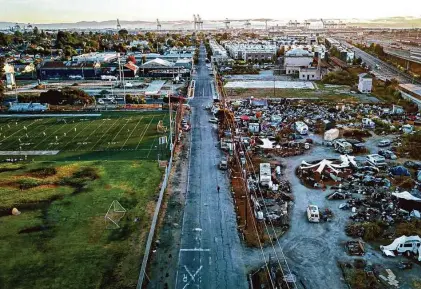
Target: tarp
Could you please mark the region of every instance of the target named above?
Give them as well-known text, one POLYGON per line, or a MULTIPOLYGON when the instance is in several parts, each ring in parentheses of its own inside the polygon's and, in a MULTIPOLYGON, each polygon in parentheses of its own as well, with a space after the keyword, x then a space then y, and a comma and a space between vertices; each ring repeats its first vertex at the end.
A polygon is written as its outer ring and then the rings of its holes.
POLYGON ((246 115, 244 115, 239 118, 244 121, 249 121, 250 119, 250 117, 246 115))
POLYGON ((339 130, 337 129, 331 129, 327 131, 324 134, 324 140, 327 141, 332 141, 339 137, 339 130))
POLYGON ((390 171, 393 175, 398 176, 410 176, 410 173, 407 168, 406 168, 402 166, 398 166, 391 168, 390 171))
POLYGON ((327 167, 334 171, 336 174, 340 172, 336 169, 344 168, 348 168, 350 164, 350 163, 356 166, 355 157, 351 156, 343 155, 340 156, 341 163, 339 164, 334 164, 333 161, 325 159, 316 164, 310 164, 304 161, 302 161, 301 165, 301 169, 308 169, 318 167, 316 171, 321 174, 324 170, 327 167))
POLYGON ((410 192, 404 191, 406 192, 396 193, 397 192, 391 194, 399 199, 403 199, 411 201, 421 202, 421 199, 416 197, 409 193, 410 192))
POLYGON ((273 147, 273 143, 275 142, 270 141, 270 140, 266 138, 264 139, 260 139, 263 143, 263 145, 259 145, 259 147, 266 149, 272 149, 273 147))
MULTIPOLYGON (((413 242, 421 242, 421 238, 418 236, 410 236, 408 237, 404 235, 394 240, 391 245, 385 246, 380 246, 380 249, 388 256, 393 256, 389 254, 393 254, 394 257, 393 251, 397 250, 398 246, 401 244, 412 241, 413 242)), ((418 249, 418 260, 421 261, 421 245, 418 249)))

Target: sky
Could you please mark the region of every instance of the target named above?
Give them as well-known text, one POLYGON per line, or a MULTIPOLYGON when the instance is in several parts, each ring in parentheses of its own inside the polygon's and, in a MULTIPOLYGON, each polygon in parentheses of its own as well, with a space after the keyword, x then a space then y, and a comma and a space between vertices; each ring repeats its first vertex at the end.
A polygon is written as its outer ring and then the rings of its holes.
POLYGON ((200 14, 203 20, 219 20, 227 18, 233 19, 252 18, 267 18, 279 20, 284 20, 294 19, 301 20, 313 18, 338 19, 354 18, 363 19, 369 19, 396 16, 410 16, 421 17, 421 0, 400 0, 391 5, 385 0, 353 0, 349 1, 327 0, 260 0, 256 1, 244 0, 215 0, 209 1, 187 0, 0 0, 0 22, 39 23, 46 23, 113 20, 118 18, 122 20, 138 20, 153 21, 158 17, 161 21, 170 20, 191 20, 193 14, 200 14))

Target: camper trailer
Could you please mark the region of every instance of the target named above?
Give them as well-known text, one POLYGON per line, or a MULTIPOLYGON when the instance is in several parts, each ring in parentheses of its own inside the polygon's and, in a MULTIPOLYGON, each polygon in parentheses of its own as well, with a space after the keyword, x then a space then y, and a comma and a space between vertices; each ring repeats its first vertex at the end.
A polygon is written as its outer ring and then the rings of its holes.
POLYGON ((385 255, 388 256, 395 256, 395 251, 399 254, 414 254, 414 255, 418 254, 418 260, 421 261, 421 238, 418 236, 401 236, 393 241, 391 245, 385 246, 380 246, 380 248, 385 255))
POLYGON ((296 122, 295 123, 295 129, 299 134, 304 135, 308 134, 308 127, 304 122, 300 121, 296 122))
POLYGON ((260 166, 260 184, 263 186, 269 186, 269 185, 271 181, 271 171, 270 164, 268 163, 261 163, 260 166))

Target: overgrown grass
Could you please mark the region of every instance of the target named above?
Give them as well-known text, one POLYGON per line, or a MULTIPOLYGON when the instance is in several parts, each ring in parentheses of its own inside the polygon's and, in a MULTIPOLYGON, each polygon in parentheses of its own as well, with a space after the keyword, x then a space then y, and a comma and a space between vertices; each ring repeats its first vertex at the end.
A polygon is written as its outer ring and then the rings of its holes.
POLYGON ((0 287, 5 289, 12 288, 135 288, 144 246, 143 242, 149 228, 152 208, 155 202, 157 191, 162 175, 162 171, 155 162, 143 161, 95 161, 97 162, 57 163, 31 163, 16 171, 9 171, 1 173, 3 184, 0 190, 0 203, 4 210, 16 207, 23 213, 18 216, 9 215, 0 217, 0 258, 1 262, 0 287), (105 222, 105 214, 115 199, 128 211, 119 223, 120 228, 111 230, 110 223, 105 222), (52 168, 57 171, 54 175, 28 178, 37 185, 26 190, 10 184, 23 181, 30 173, 47 171, 52 172, 52 168))

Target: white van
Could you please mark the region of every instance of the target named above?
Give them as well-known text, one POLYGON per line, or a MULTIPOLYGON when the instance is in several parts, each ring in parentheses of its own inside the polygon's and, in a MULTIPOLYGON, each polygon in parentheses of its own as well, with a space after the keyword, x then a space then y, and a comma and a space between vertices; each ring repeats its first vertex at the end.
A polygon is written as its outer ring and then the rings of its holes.
POLYGON ((309 205, 307 208, 307 217, 309 222, 317 223, 320 222, 320 215, 318 207, 315 205, 309 205))

